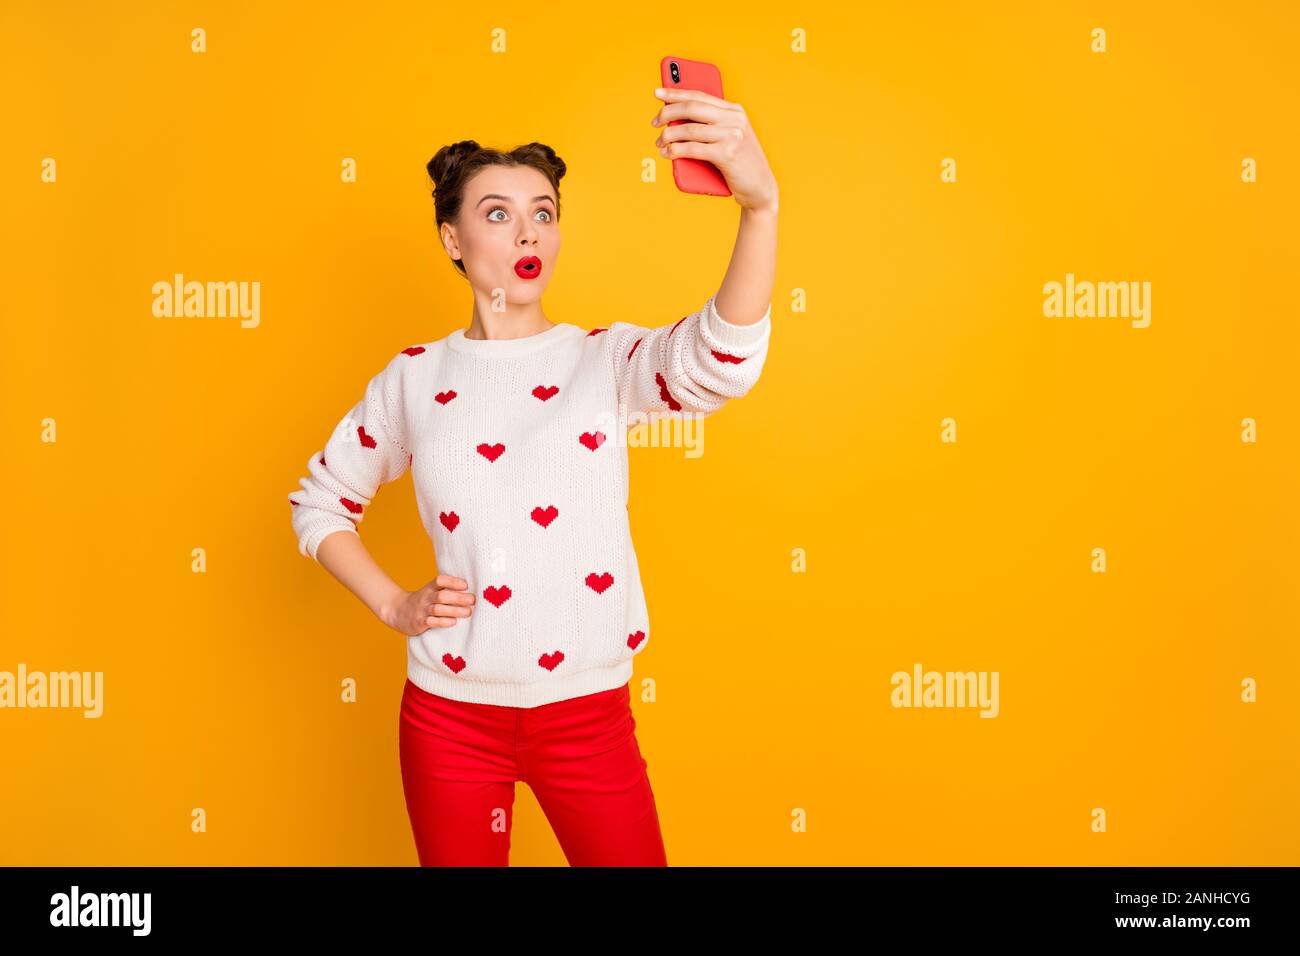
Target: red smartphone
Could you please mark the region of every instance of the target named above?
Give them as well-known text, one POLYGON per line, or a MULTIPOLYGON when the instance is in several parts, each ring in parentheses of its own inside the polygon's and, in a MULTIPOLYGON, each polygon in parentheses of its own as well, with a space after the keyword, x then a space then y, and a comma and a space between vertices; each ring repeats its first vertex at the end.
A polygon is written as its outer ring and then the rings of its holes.
MULTIPOLYGON (((676 88, 698 90, 723 99, 721 75, 715 64, 676 57, 664 57, 661 61, 661 86, 666 89, 676 88)), ((724 177, 715 165, 705 160, 687 157, 673 159, 673 176, 678 189, 686 193, 727 197, 732 195, 724 177)), ((691 121, 680 119, 668 122, 669 127, 691 121)))

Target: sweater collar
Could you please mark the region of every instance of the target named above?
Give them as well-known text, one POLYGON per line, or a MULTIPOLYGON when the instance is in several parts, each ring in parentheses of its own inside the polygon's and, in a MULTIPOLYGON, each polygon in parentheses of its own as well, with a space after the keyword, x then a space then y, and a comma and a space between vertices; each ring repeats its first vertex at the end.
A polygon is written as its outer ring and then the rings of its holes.
POLYGON ((514 357, 530 353, 549 346, 581 329, 569 323, 557 323, 545 331, 528 336, 510 339, 474 339, 466 338, 464 329, 458 329, 447 336, 447 346, 455 352, 482 357, 514 357))

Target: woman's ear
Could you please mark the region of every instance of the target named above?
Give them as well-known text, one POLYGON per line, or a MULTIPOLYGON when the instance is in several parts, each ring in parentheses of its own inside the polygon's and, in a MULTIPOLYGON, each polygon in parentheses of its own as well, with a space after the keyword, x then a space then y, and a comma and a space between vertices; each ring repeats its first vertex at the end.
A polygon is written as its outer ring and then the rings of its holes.
POLYGON ((446 251, 451 259, 456 260, 461 258, 458 241, 456 237, 454 228, 448 223, 444 223, 440 230, 440 237, 446 251))

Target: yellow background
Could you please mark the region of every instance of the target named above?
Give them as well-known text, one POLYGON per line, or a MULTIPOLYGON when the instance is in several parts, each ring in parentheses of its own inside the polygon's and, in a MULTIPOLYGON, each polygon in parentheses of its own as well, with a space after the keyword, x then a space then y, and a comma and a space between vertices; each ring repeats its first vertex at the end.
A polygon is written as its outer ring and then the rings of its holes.
MULTIPOLYGON (((1300 861, 1297 315, 1297 15, 1291 5, 1074 3, 972 4, 777 4, 599 7, 540 4, 159 4, 132 9, 12 0, 0 7, 0 78, 7 93, 3 188, 3 430, 6 491, 0 669, 104 671, 105 716, 91 721, 70 710, 0 710, 0 864, 415 864, 396 751, 406 644, 320 567, 297 553, 287 496, 337 422, 396 350, 469 324, 470 294, 438 246, 424 165, 440 145, 465 137, 501 147, 543 140, 570 165, 561 190, 563 251, 544 305, 553 322, 671 324, 718 288, 739 218, 734 201, 678 194, 650 124, 662 55, 717 62, 727 98, 744 104, 780 183, 782 204, 771 352, 757 388, 708 421, 703 459, 670 449, 633 450, 631 516, 655 633, 632 678, 638 728, 672 864, 1294 864, 1300 861), (1001 715, 890 707, 890 674, 913 666, 1000 672, 1001 715), (178 272, 198 281, 260 281, 262 322, 153 317, 151 285, 178 272), (1044 318, 1042 285, 1077 278, 1152 282, 1152 322, 1044 318), (357 158, 359 182, 340 183, 342 158, 357 158), (339 702, 344 678, 359 681, 358 703, 339 702), (942 158, 957 159, 958 182, 940 183, 942 158), (207 53, 191 53, 191 28, 207 30, 207 53), (1092 28, 1107 29, 1108 52, 1090 51, 1092 28), (192 808, 206 808, 208 832, 191 833, 192 808), (1245 156, 1258 160, 1258 183, 1240 181, 1245 156), (40 182, 43 158, 57 160, 57 184, 40 182), (191 549, 206 548, 207 573, 191 572, 191 549), (1258 443, 1241 442, 1242 419, 1258 422, 1258 443), (1107 549, 1108 573, 1090 571, 1095 547, 1107 549), (1245 677, 1258 681, 1258 703, 1240 701, 1245 677), (958 442, 940 443, 943 419, 956 420, 958 442), (793 549, 807 549, 807 573, 791 572, 793 549), (1092 808, 1107 810, 1107 832, 1091 831, 1092 808), (39 440, 45 417, 57 421, 57 443, 39 440), (492 29, 506 30, 507 52, 492 53, 492 29)), ((436 573, 408 476, 384 488, 361 529, 374 556, 411 589, 436 573)), ((561 850, 528 788, 517 788, 512 864, 564 864, 561 850)))

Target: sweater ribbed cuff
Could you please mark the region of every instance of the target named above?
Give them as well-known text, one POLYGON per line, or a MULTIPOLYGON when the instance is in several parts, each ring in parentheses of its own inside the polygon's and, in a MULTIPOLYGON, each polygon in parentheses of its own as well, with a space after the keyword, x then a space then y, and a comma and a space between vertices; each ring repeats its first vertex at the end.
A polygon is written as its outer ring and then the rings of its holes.
POLYGON ((337 531, 344 531, 359 535, 355 526, 343 526, 330 524, 307 532, 303 537, 300 543, 300 552, 304 555, 318 561, 316 553, 320 543, 329 535, 337 531))
POLYGON ((764 316, 756 322, 748 325, 739 325, 728 322, 718 313, 715 303, 715 297, 711 297, 702 320, 713 339, 728 349, 748 350, 756 346, 770 334, 771 326, 771 307, 770 302, 764 316))

